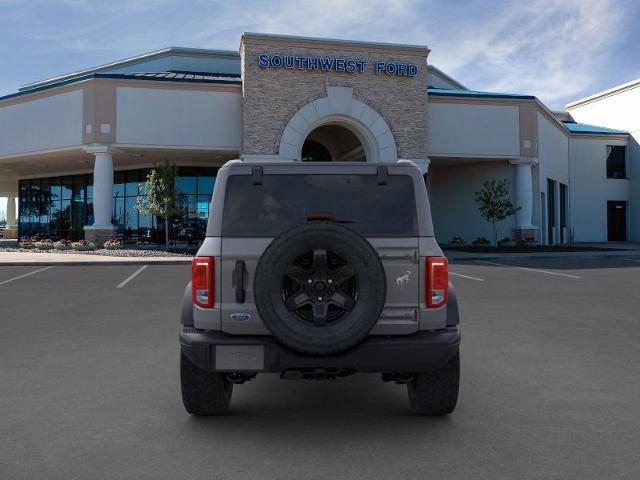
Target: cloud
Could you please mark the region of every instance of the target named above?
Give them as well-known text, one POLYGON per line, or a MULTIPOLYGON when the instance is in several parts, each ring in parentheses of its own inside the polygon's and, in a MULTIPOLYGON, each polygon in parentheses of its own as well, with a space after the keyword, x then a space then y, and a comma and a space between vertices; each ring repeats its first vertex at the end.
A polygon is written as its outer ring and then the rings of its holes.
POLYGON ((432 50, 430 61, 472 88, 487 90, 535 94, 556 109, 567 101, 592 92, 607 73, 610 52, 621 39, 629 22, 631 6, 615 0, 554 0, 445 2, 410 0, 393 1, 377 0, 363 1, 339 0, 292 2, 253 2, 243 8, 216 9, 215 18, 207 18, 208 23, 196 30, 189 40, 210 47, 237 48, 239 33, 248 31, 422 44, 428 45, 432 50))
MULTIPOLYGON (((412 24, 410 28, 421 27, 416 14, 423 2, 419 0, 325 0, 321 1, 305 0, 303 1, 259 2, 245 3, 244 8, 224 9, 217 9, 213 18, 193 35, 194 40, 206 41, 217 40, 222 33, 235 32, 237 36, 244 31, 251 31, 306 36, 335 37, 347 39, 394 41, 411 36, 402 27, 412 24)), ((419 37, 413 34, 412 38, 419 37)))
MULTIPOLYGON (((565 102, 596 91, 605 79, 612 82, 612 55, 620 44, 634 34, 633 22, 639 7, 631 0, 476 0, 456 1, 428 0, 286 0, 278 1, 256 0, 239 2, 198 0, 183 2, 171 0, 56 0, 33 6, 38 3, 19 3, 24 11, 31 4, 28 25, 14 34, 17 39, 27 41, 22 54, 45 55, 71 53, 56 73, 75 70, 89 62, 103 63, 123 57, 172 45, 237 50, 241 32, 247 31, 428 45, 432 51, 429 61, 473 89, 535 94, 555 109, 565 102)), ((627 62, 620 76, 639 67, 627 62)), ((0 4, 18 4, 16 0, 0 0, 0 4)))
POLYGON ((593 91, 595 85, 606 73, 610 52, 622 38, 629 18, 627 9, 621 8, 620 3, 609 0, 565 0, 560 2, 545 0, 535 0, 519 4, 499 4, 500 14, 486 18, 469 19, 460 27, 464 33, 449 39, 448 46, 434 45, 435 58, 443 69, 447 70, 474 88, 496 91, 518 92, 535 94, 545 102, 556 108, 568 100, 593 91))

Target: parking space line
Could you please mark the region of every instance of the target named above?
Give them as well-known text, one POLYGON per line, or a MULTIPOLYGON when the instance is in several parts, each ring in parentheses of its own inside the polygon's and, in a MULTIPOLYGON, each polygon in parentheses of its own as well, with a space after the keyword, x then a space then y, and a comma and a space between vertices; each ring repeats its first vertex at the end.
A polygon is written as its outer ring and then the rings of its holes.
POLYGON ((485 280, 480 278, 479 278, 461 274, 449 271, 449 274, 452 275, 459 277, 460 277, 477 281, 483 282, 485 280))
POLYGON ((491 262, 486 261, 476 260, 476 263, 480 263, 497 266, 508 267, 522 270, 548 274, 578 279, 582 278, 579 276, 544 270, 529 268, 497 263, 491 262))
POLYGON ((52 268, 52 266, 48 266, 31 272, 26 273, 22 275, 0 282, 0 285, 3 285, 12 282, 16 280, 21 279, 52 268))
POLYGON ((625 260, 637 262, 640 262, 640 259, 636 258, 622 258, 625 260))
POLYGON ((138 275, 148 267, 148 265, 143 265, 131 275, 121 282, 116 288, 120 289, 121 288, 125 286, 138 275))

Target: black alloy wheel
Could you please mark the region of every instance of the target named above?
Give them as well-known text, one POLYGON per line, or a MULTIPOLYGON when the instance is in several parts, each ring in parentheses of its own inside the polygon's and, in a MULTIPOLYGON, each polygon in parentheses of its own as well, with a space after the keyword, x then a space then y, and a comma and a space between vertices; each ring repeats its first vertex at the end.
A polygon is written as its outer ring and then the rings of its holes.
POLYGON ((341 258, 337 254, 321 249, 317 249, 298 258, 288 265, 284 275, 283 290, 283 297, 286 307, 293 312, 302 320, 318 327, 322 327, 339 320, 347 313, 352 312, 357 300, 357 285, 354 268, 349 262, 341 258))

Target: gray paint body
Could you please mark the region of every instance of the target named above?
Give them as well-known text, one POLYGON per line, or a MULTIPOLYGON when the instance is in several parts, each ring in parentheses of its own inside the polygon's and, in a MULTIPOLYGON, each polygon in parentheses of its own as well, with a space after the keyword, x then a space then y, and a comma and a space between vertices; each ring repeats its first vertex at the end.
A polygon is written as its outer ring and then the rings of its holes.
POLYGON ((366 238, 379 254, 387 279, 387 296, 383 312, 369 335, 404 335, 427 330, 436 330, 458 324, 458 311, 456 297, 451 284, 449 304, 436 309, 427 309, 425 295, 425 257, 443 255, 434 237, 429 202, 423 178, 419 169, 412 162, 401 162, 390 164, 356 163, 268 163, 264 164, 248 163, 235 160, 224 165, 219 171, 214 188, 211 210, 207 228, 207 237, 196 255, 215 257, 215 309, 205 309, 195 306, 190 310, 185 307, 191 298, 183 303, 182 323, 199 329, 219 331, 235 335, 271 335, 261 319, 254 302, 253 281, 256 267, 262 254, 274 238, 222 238, 222 221, 227 179, 232 175, 251 175, 254 167, 262 167, 263 175, 278 174, 376 174, 378 166, 386 167, 389 175, 409 175, 413 180, 418 218, 418 236, 401 238, 366 238), (244 303, 237 303, 235 297, 234 272, 238 259, 245 262, 246 272, 244 284, 246 296, 244 303), (397 279, 409 272, 409 282, 398 282, 397 279))

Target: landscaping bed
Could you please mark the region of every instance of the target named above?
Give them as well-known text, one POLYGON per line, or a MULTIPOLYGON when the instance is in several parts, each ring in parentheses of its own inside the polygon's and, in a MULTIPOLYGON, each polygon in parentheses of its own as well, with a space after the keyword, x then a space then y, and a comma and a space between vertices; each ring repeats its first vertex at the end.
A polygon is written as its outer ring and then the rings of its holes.
POLYGON ((18 247, 0 247, 0 252, 48 253, 63 254, 71 254, 94 255, 116 257, 191 257, 196 252, 182 251, 178 251, 168 252, 155 245, 150 245, 140 244, 132 248, 133 245, 123 244, 120 240, 114 239, 110 239, 105 242, 103 247, 97 247, 92 241, 84 240, 72 241, 63 239, 55 241, 49 238, 25 237, 21 237, 18 247))
POLYGON ((106 249, 84 250, 66 249, 62 250, 56 249, 24 248, 0 248, 0 252, 13 252, 36 253, 72 254, 93 255, 117 257, 192 257, 193 253, 179 252, 169 252, 162 250, 128 249, 121 248, 117 249, 106 249))

